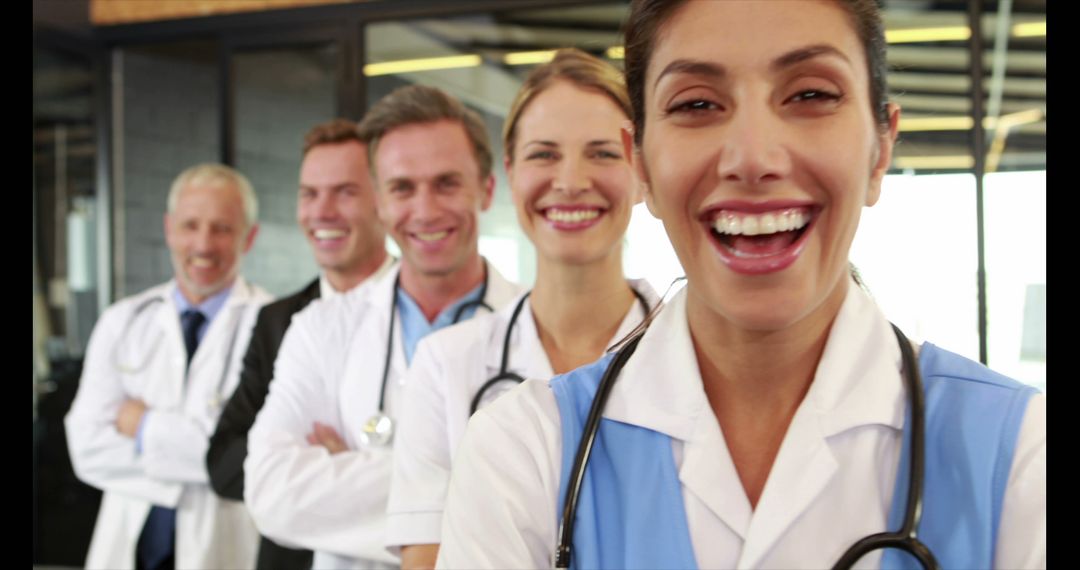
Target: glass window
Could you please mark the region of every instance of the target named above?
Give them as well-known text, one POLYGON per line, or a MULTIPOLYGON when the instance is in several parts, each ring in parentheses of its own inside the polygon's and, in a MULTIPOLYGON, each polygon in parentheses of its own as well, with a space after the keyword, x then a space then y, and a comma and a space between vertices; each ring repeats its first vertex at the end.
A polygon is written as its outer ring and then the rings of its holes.
POLYGON ((1029 0, 989 3, 989 12, 984 19, 987 40, 984 45, 987 143, 986 172, 984 179, 984 210, 987 299, 987 353, 989 367, 1046 391, 1046 3, 1029 0))
POLYGON ((975 178, 969 174, 944 174, 922 175, 887 175, 878 204, 864 210, 850 256, 873 297, 889 319, 915 341, 925 340, 974 360, 978 359, 976 253, 975 178))
POLYGON ((902 108, 891 173, 884 180, 880 201, 864 211, 850 256, 879 306, 888 318, 914 340, 925 340, 976 360, 979 356, 977 257, 978 252, 975 183, 973 173, 970 63, 966 6, 961 3, 934 6, 894 0, 885 3, 889 98, 902 108))

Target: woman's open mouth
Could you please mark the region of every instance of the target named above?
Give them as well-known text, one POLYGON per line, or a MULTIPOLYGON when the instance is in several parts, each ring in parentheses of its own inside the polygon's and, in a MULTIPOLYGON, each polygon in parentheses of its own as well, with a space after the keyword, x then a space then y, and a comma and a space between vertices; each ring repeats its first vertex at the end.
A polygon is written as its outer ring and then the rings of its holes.
POLYGON ((801 252, 816 217, 816 210, 810 206, 780 208, 762 212, 750 212, 732 209, 722 209, 711 212, 709 218, 709 232, 722 260, 736 272, 753 275, 768 273, 781 270, 792 264, 801 252))

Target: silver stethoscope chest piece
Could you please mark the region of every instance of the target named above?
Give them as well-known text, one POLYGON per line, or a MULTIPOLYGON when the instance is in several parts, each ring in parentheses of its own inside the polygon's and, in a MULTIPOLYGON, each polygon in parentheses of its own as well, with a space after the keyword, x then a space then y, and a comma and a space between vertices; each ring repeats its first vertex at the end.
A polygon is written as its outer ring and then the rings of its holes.
POLYGON ((361 442, 369 446, 386 446, 390 444, 393 437, 394 427, 393 420, 388 416, 380 412, 372 416, 363 426, 360 436, 361 442))

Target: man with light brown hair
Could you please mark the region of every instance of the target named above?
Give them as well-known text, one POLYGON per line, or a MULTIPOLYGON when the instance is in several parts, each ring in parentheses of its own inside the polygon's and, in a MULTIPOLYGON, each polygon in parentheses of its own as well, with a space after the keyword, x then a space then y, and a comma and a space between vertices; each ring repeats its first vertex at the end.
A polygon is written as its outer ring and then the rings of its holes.
MULTIPOLYGON (((240 383, 221 416, 206 456, 212 487, 220 496, 237 501, 243 501, 243 462, 247 455, 247 435, 268 394, 279 347, 293 316, 314 299, 343 295, 370 277, 388 268, 391 261, 385 250, 385 231, 376 214, 374 191, 368 171, 366 146, 358 135, 356 122, 344 119, 337 119, 314 126, 305 136, 297 206, 297 220, 322 271, 321 275, 295 294, 264 307, 260 313, 246 354, 240 383)), ((280 568, 285 569, 311 568, 312 551, 285 547, 263 536, 260 543, 256 567, 260 569, 280 568)))

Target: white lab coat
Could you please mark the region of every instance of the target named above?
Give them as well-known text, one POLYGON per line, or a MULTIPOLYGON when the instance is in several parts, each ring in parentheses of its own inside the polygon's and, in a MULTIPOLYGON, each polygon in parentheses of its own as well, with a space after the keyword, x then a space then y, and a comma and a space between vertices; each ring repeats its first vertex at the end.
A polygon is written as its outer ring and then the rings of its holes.
MULTIPOLYGON (((458 444, 464 435, 473 398, 484 384, 499 373, 505 334, 520 296, 497 313, 482 316, 435 333, 421 341, 406 377, 402 418, 394 461, 394 474, 388 506, 387 546, 395 553, 401 545, 440 543, 441 523, 451 465, 458 444)), ((526 378, 550 379, 554 374, 538 334, 529 301, 527 299, 510 335, 508 370, 526 378)), ((609 344, 614 344, 628 335, 647 315, 636 298, 609 344)), ((651 308, 661 301, 646 280, 632 280, 630 285, 643 296, 651 308)), ((507 381, 493 386, 484 393, 480 408, 517 385, 507 381)))
POLYGON ((238 277, 225 304, 210 324, 191 361, 185 378, 186 349, 183 341, 178 309, 172 298, 173 281, 120 301, 106 310, 95 327, 88 346, 78 393, 64 422, 74 471, 81 480, 104 491, 86 563, 87 568, 134 568, 136 544, 152 505, 176 508, 175 564, 177 568, 253 568, 259 537, 243 503, 219 499, 211 489, 204 460, 209 440, 225 400, 238 383, 242 360, 258 310, 273 297, 238 277), (150 410, 143 424, 142 453, 136 453, 135 440, 119 433, 114 425, 121 403, 127 398, 140 398, 150 410))
MULTIPOLYGON (((696 561, 700 568, 830 568, 844 550, 863 536, 884 531, 894 488, 906 402, 897 343, 886 319, 863 291, 853 284, 830 331, 816 374, 786 433, 756 508, 751 508, 704 390, 686 319, 686 290, 679 293, 658 316, 621 373, 604 411, 603 417, 670 435, 696 561)), ((562 462, 560 419, 554 396, 546 381, 529 380, 474 415, 456 455, 443 523, 438 568, 537 568, 551 565, 560 513, 556 512, 562 462)), ((1046 568, 1045 397, 1038 395, 1031 399, 1020 433, 1003 505, 995 561, 996 568, 1046 568)), ((876 568, 881 563, 880 551, 862 558, 855 567, 876 568)))
MULTIPOLYGON (((245 499, 261 533, 282 545, 315 550, 314 568, 363 568, 396 566, 399 561, 384 548, 385 515, 392 465, 392 447, 365 446, 359 438, 364 424, 377 412, 386 350, 393 289, 399 265, 382 277, 371 280, 340 298, 314 301, 296 315, 282 342, 267 400, 248 436, 248 455, 245 461, 245 499), (305 439, 316 421, 333 427, 342 437, 350 450, 332 455, 322 446, 309 445, 305 439)), ((384 412, 392 418, 398 417, 402 381, 407 367, 402 347, 400 318, 395 325, 384 412)), ((506 280, 488 264, 489 284, 485 301, 497 310, 512 299, 520 289, 506 280)))

